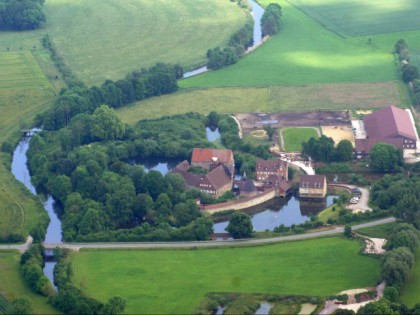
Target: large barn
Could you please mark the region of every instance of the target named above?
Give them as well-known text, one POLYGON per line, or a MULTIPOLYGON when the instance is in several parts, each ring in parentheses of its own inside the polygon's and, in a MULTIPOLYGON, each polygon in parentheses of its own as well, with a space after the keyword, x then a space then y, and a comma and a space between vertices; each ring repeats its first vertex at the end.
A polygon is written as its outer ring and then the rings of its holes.
POLYGON ((394 106, 390 106, 365 116, 363 120, 364 130, 362 136, 356 137, 355 144, 357 157, 361 158, 369 155, 371 148, 378 143, 387 143, 403 150, 407 149, 412 150, 417 150, 417 133, 409 112, 403 109, 394 106))

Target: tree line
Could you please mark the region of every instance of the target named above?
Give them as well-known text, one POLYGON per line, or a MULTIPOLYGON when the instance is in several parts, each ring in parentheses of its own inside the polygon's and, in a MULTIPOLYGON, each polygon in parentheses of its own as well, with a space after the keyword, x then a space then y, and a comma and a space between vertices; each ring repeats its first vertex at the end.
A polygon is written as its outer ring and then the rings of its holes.
POLYGON ((349 161, 353 159, 353 146, 349 140, 341 140, 335 148, 335 143, 333 139, 324 135, 323 134, 320 138, 316 139, 312 137, 306 142, 302 142, 302 156, 309 158, 309 157, 316 161, 328 163, 333 162, 342 162, 349 161))
POLYGON ((157 96, 174 92, 178 89, 177 81, 182 75, 182 68, 178 65, 171 65, 159 63, 148 69, 142 69, 138 71, 134 71, 126 76, 126 78, 117 81, 107 80, 100 87, 94 86, 87 88, 79 86, 74 86, 62 90, 50 109, 43 113, 38 115, 36 119, 37 125, 42 126, 46 130, 57 130, 68 125, 73 117, 82 113, 93 113, 101 104, 106 104, 113 108, 118 108, 131 103, 135 101, 139 101, 153 96, 157 96))
POLYGON ((26 30, 31 30, 39 28, 46 20, 46 17, 43 9, 43 5, 46 0, 0 0, 0 30, 15 30, 19 31, 26 30))

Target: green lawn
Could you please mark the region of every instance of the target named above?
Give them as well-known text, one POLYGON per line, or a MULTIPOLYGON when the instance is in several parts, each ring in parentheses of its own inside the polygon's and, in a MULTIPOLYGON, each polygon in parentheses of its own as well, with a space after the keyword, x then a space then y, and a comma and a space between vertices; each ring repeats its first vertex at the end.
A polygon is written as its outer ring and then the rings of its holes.
MULTIPOLYGON (((41 70, 31 52, 27 51, 20 52, 0 52, 0 106, 2 114, 0 118, 0 145, 6 140, 12 137, 14 141, 18 141, 20 128, 26 128, 31 125, 36 114, 47 108, 50 100, 55 96, 55 92, 41 70)), ((11 161, 11 156, 0 151, 0 191, 0 236, 4 237, 10 233, 21 233, 26 236, 29 231, 45 213, 41 205, 13 176, 8 169, 11 161)))
POLYGON ((400 298, 401 302, 412 308, 418 303, 420 303, 420 294, 419 296, 420 288, 420 248, 418 248, 415 254, 415 264, 413 268, 410 272, 410 276, 403 289, 400 298))
POLYGON ((39 39, 47 32, 65 61, 77 77, 89 85, 102 83, 107 79, 120 79, 133 70, 149 67, 157 62, 179 63, 187 67, 205 62, 205 54, 209 48, 226 44, 232 33, 241 28, 251 16, 234 3, 224 0, 199 1, 195 0, 88 0, 50 0, 45 3, 47 22, 45 28, 32 33, 28 32, 14 39, 10 34, 0 34, 1 43, 16 48, 27 43, 25 47, 35 44, 39 46, 39 39))
POLYGON ((291 3, 318 21, 327 28, 344 36, 355 36, 406 31, 420 29, 420 6, 418 0, 369 0, 371 1, 359 0, 346 1, 338 0, 287 0, 291 3))
POLYGON ((20 254, 16 251, 0 251, 0 295, 4 296, 10 302, 25 295, 31 300, 33 308, 36 314, 56 314, 59 312, 47 303, 47 298, 34 294, 25 284, 21 276, 20 269, 20 254))
POLYGON ((255 247, 217 249, 175 250, 133 250, 107 251, 83 250, 73 256, 74 283, 89 295, 103 301, 114 295, 119 295, 127 300, 126 313, 163 314, 173 313, 190 315, 207 292, 247 292, 328 296, 346 289, 372 286, 378 281, 380 260, 359 255, 360 246, 358 242, 345 240, 341 238, 325 238, 298 242, 291 242, 255 247))
MULTIPOLYGON (((283 8, 283 28, 280 33, 269 40, 254 52, 234 65, 220 70, 211 72, 188 79, 181 82, 181 87, 240 86, 285 85, 303 85, 320 83, 349 82, 379 82, 397 80, 392 52, 395 43, 399 38, 404 38, 410 46, 411 50, 420 49, 420 42, 418 38, 420 31, 415 31, 400 33, 390 33, 379 35, 344 38, 327 29, 303 12, 284 0, 276 0, 283 8)), ((266 5, 274 0, 261 0, 262 4, 266 5)), ((377 5, 377 11, 382 7, 377 5)))
POLYGON ((279 131, 282 133, 283 141, 284 141, 283 146, 286 151, 293 152, 302 150, 302 142, 306 142, 312 137, 318 139, 319 135, 316 128, 286 128, 279 131))

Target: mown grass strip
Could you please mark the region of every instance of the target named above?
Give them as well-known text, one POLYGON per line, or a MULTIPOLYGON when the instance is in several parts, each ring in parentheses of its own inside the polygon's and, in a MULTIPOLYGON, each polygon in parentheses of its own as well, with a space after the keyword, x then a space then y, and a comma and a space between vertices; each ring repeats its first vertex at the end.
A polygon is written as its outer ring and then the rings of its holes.
POLYGON ((319 138, 319 131, 315 128, 286 128, 279 131, 282 133, 284 144, 284 149, 289 152, 302 151, 302 142, 307 142, 311 138, 315 138, 315 139, 319 138))

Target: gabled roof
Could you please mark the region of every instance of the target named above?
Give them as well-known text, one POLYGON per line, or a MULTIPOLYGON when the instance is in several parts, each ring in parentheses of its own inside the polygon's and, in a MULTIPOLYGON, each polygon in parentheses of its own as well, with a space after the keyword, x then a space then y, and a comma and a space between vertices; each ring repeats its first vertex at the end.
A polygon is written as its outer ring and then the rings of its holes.
POLYGON ((287 162, 278 159, 276 160, 266 160, 259 159, 256 163, 256 171, 276 171, 280 169, 286 169, 287 167, 287 162))
POLYGON ((416 140, 416 134, 408 112, 403 109, 393 106, 389 106, 364 117, 364 123, 370 143, 374 139, 384 139, 402 136, 411 139, 416 140))
POLYGON ((231 178, 227 172, 226 173, 227 168, 226 168, 222 165, 220 165, 208 173, 205 177, 215 190, 217 190, 221 188, 227 184, 231 182, 231 178))
POLYGON ((257 189, 253 181, 254 180, 248 179, 247 180, 241 181, 240 186, 239 188, 241 192, 249 192, 247 193, 256 192, 257 190, 257 189))
POLYGON ((201 178, 196 175, 188 172, 187 171, 177 167, 172 170, 173 174, 174 173, 180 174, 183 178, 185 182, 185 184, 189 187, 194 187, 199 184, 201 178))
POLYGON ((195 162, 211 162, 213 158, 217 158, 217 161, 223 163, 227 163, 233 159, 233 155, 232 150, 228 149, 222 149, 200 148, 194 148, 192 153, 192 157, 191 159, 192 163, 195 162))
POLYGON ((302 188, 316 188, 323 189, 326 181, 326 177, 323 175, 302 175, 301 178, 299 187, 302 188))

